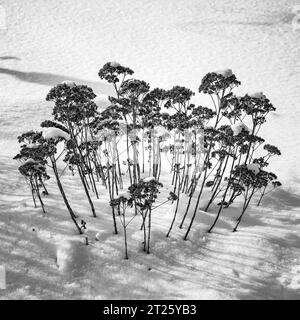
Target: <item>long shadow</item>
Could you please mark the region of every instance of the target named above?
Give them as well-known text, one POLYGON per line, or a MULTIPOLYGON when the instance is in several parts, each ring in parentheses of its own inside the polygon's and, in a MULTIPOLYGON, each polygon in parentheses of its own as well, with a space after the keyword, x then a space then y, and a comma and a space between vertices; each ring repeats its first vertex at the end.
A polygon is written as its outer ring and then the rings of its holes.
POLYGON ((300 207, 300 196, 283 189, 278 189, 268 195, 265 196, 262 202, 263 207, 268 207, 279 210, 292 209, 290 208, 300 207))
POLYGON ((113 90, 108 84, 99 82, 87 81, 83 79, 49 73, 33 72, 24 72, 16 70, 4 68, 0 68, 0 73, 10 75, 22 81, 32 83, 36 83, 42 85, 50 86, 54 86, 66 80, 70 80, 75 82, 75 83, 80 85, 83 84, 88 86, 92 88, 95 92, 108 95, 113 95, 113 90))
POLYGON ((2 56, 1 55, 0 60, 15 60, 20 61, 21 59, 17 57, 13 56, 2 56))
POLYGON ((246 292, 238 294, 238 299, 245 300, 252 300, 252 299, 256 300, 260 299, 271 300, 300 300, 300 294, 298 290, 285 287, 276 279, 275 280, 273 275, 272 277, 262 279, 258 277, 252 277, 250 282, 246 284, 242 284, 242 288, 246 290, 246 292))
POLYGON ((273 237, 268 240, 272 243, 272 244, 287 248, 288 249, 292 248, 296 249, 300 249, 300 236, 296 234, 290 233, 291 234, 287 234, 284 238, 273 237))

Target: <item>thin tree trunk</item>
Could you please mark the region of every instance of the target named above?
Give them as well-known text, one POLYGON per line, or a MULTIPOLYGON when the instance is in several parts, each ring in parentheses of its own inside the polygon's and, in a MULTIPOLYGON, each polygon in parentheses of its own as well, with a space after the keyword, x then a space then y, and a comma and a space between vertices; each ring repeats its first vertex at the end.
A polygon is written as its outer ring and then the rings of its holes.
POLYGON ((125 208, 124 207, 122 208, 123 214, 123 222, 124 236, 125 252, 125 259, 128 260, 128 252, 127 239, 126 224, 125 212, 125 208))
POLYGON ((194 212, 188 228, 184 237, 184 240, 187 240, 188 235, 190 231, 194 221, 198 208, 201 197, 205 182, 206 178, 206 172, 208 171, 205 171, 204 179, 202 184, 201 186, 200 193, 199 193, 195 209, 194 208, 194 212))
POLYGON ((147 254, 151 253, 150 252, 150 243, 151 227, 151 212, 152 210, 150 206, 149 210, 148 219, 148 237, 147 250, 147 254))
POLYGON ((38 197, 40 203, 44 214, 46 213, 45 211, 44 204, 42 200, 40 195, 38 183, 36 177, 35 179, 36 193, 38 197))
POLYGON ((84 187, 85 192, 89 203, 92 211, 93 217, 97 217, 93 203, 90 197, 90 196, 87 186, 85 182, 85 178, 84 180, 82 169, 80 165, 78 164, 79 175, 81 179, 82 183, 84 187))
POLYGON ((60 180, 57 169, 56 164, 54 159, 51 159, 52 164, 54 173, 56 178, 57 183, 61 194, 63 198, 65 204, 70 214, 71 218, 75 225, 80 235, 81 234, 83 233, 76 220, 76 217, 71 207, 70 206, 64 191, 61 183, 60 180))
POLYGON ((30 178, 31 191, 33 202, 36 209, 37 207, 35 197, 34 195, 35 189, 33 185, 33 183, 31 179, 30 178))
POLYGON ((48 195, 49 195, 48 191, 42 179, 39 179, 39 180, 42 185, 44 189, 45 194, 48 195))
MULTIPOLYGON (((179 206, 179 198, 181 186, 180 182, 179 183, 178 181, 179 185, 177 191, 177 200, 176 207, 173 217, 171 224, 168 231, 166 235, 166 237, 169 237, 169 235, 172 229, 175 222, 179 206)), ((180 181, 180 177, 179 176, 179 181, 180 181)))
POLYGON ((254 193, 254 189, 253 189, 249 198, 247 199, 249 200, 245 199, 245 202, 242 213, 241 214, 237 220, 237 223, 233 230, 233 232, 236 232, 239 225, 242 219, 242 218, 248 207, 252 197, 254 193))
POLYGON ((264 188, 264 189, 259 200, 257 204, 257 206, 260 206, 260 204, 265 194, 265 193, 267 186, 267 184, 264 188))
POLYGON ((207 211, 214 200, 216 196, 218 189, 222 181, 227 165, 229 157, 228 155, 226 160, 224 167, 220 178, 219 178, 215 188, 211 197, 204 211, 207 212, 207 211))
POLYGON ((212 231, 218 220, 221 212, 224 206, 224 202, 226 198, 228 190, 229 190, 230 184, 231 175, 234 167, 235 159, 234 157, 233 160, 230 171, 230 175, 229 177, 227 186, 223 196, 221 204, 220 204, 218 212, 216 217, 212 225, 208 231, 209 234, 212 231))

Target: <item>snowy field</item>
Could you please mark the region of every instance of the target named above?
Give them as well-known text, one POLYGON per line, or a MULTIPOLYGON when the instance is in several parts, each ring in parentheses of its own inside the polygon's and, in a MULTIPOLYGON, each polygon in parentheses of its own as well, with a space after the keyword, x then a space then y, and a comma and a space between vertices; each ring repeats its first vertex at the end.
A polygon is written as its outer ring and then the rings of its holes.
MULTIPOLYGON (((293 7, 300 4, 299 0, 267 1, 202 1, 197 0, 155 1, 84 1, 0 0, 0 7, 6 11, 6 27, 0 30, 0 264, 6 268, 7 289, 0 291, 0 299, 300 299, 300 113, 299 109, 300 97, 300 30, 293 30, 293 7), (242 83, 237 94, 263 90, 277 109, 270 117, 262 132, 269 142, 279 147, 282 153, 270 166, 284 186, 265 197, 261 207, 250 206, 238 232, 231 233, 240 203, 236 203, 223 214, 213 233, 205 233, 215 217, 215 206, 207 213, 200 211, 188 242, 182 240, 183 231, 176 227, 169 238, 165 238, 174 208, 167 204, 153 214, 152 254, 146 255, 139 249, 142 238, 135 221, 129 227, 129 260, 123 260, 123 236, 113 234, 109 201, 106 190, 99 188, 100 200, 93 199, 98 218, 92 217, 78 179, 67 172, 61 178, 73 208, 88 224, 87 233, 90 244, 86 247, 84 237, 76 235, 52 175, 48 185, 49 195, 45 200, 47 214, 33 207, 31 196, 24 179, 18 172, 18 162, 11 159, 18 151, 17 136, 30 129, 37 129, 42 121, 51 117, 53 104, 44 100, 51 87, 67 79, 90 86, 101 99, 103 106, 107 105, 106 96, 113 94, 112 88, 98 78, 97 73, 105 62, 115 60, 135 70, 135 76, 150 83, 152 87, 170 88, 175 85, 185 86, 196 92, 203 77, 207 72, 230 67, 242 83)), ((167 188, 161 194, 162 199, 169 191, 167 174, 161 178, 167 188)), ((197 94, 194 101, 204 104, 210 102, 197 94)), ((182 198, 181 206, 186 206, 182 198)))

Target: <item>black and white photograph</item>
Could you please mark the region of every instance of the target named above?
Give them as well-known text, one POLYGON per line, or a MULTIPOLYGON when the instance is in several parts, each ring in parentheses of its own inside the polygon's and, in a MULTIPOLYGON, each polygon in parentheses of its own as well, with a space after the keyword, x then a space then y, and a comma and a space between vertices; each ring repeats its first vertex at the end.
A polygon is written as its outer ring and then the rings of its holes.
POLYGON ((184 301, 217 300, 300 300, 300 0, 0 0, 0 300, 43 300, 150 301, 146 310, 109 304, 99 314, 132 318, 140 314, 200 315, 196 305, 184 301), (174 300, 173 306, 159 307, 159 301, 174 300))

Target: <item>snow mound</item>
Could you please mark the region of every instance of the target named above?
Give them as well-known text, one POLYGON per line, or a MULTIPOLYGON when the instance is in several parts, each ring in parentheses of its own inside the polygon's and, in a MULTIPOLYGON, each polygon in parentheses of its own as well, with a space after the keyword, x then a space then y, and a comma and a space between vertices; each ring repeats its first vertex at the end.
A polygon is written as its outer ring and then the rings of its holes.
POLYGON ((215 73, 219 75, 221 75, 225 77, 225 78, 229 77, 233 75, 233 73, 231 69, 225 69, 221 70, 218 70, 213 73, 215 73))
POLYGON ((259 173, 260 169, 260 168, 259 164, 255 163, 251 163, 253 164, 248 164, 247 167, 247 169, 251 171, 257 175, 259 173))
POLYGON ((64 138, 62 139, 68 140, 70 139, 69 134, 68 134, 62 130, 58 128, 52 127, 48 127, 43 130, 43 135, 44 139, 48 140, 51 139, 64 138))
POLYGON ((249 132, 249 128, 243 123, 241 122, 237 122, 239 123, 236 123, 232 125, 231 126, 232 132, 233 130, 233 135, 235 136, 239 134, 244 130, 248 132, 249 132))
POLYGON ((124 197, 122 198, 129 199, 131 198, 131 194, 127 191, 122 191, 124 192, 119 192, 118 197, 119 198, 124 197))
POLYGON ((62 240, 57 244, 56 255, 56 260, 57 266, 60 271, 70 273, 76 267, 77 257, 80 256, 80 252, 84 246, 82 239, 78 238, 73 238, 75 239, 68 239, 62 240))
POLYGON ((158 137, 162 137, 166 138, 169 137, 169 132, 162 126, 157 126, 155 127, 154 128, 154 135, 158 137))
POLYGON ((112 67, 116 67, 115 68, 120 66, 120 63, 116 62, 117 61, 112 61, 111 63, 110 61, 110 66, 112 67))
POLYGON ((34 149, 39 147, 39 144, 35 143, 29 143, 31 144, 27 144, 26 147, 29 148, 34 149))
POLYGON ((66 80, 61 83, 65 85, 66 85, 71 88, 75 87, 76 86, 75 82, 74 82, 70 80, 66 80))
POLYGON ((96 241, 100 241, 101 235, 100 231, 99 233, 98 231, 95 236, 96 241))
POLYGON ((31 158, 27 159, 23 164, 23 165, 30 164, 38 164, 40 163, 31 158))
POLYGON ((143 181, 147 183, 155 180, 155 178, 153 177, 146 177, 148 178, 144 178, 143 181))
POLYGON ((110 101, 108 100, 108 96, 103 94, 100 94, 96 93, 96 97, 93 100, 95 104, 99 107, 106 107, 110 105, 110 101))
POLYGON ((252 93, 248 93, 247 95, 252 98, 260 99, 264 99, 267 97, 262 93, 264 92, 254 92, 252 93))
POLYGON ((56 262, 59 269, 63 271, 66 269, 71 260, 71 255, 70 255, 72 248, 72 243, 68 241, 64 241, 58 245, 56 253, 56 262))
POLYGON ((283 273, 278 279, 281 284, 286 287, 293 290, 300 290, 300 266, 298 263, 297 265, 290 266, 292 267, 288 270, 288 272, 283 273))
POLYGON ((296 265, 291 268, 291 280, 288 286, 290 288, 296 290, 300 290, 300 265, 296 265))

